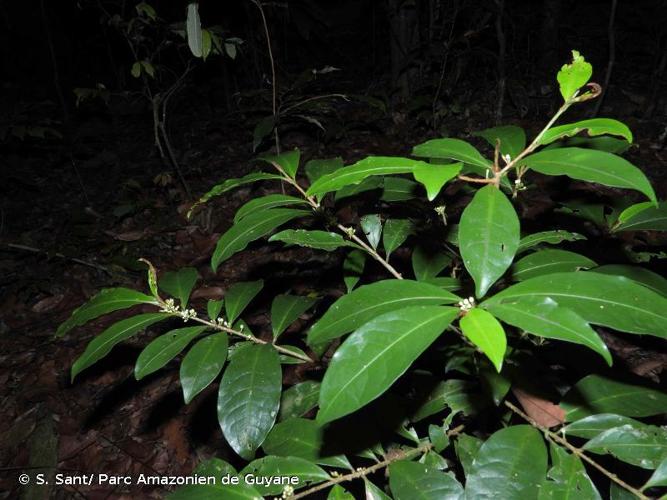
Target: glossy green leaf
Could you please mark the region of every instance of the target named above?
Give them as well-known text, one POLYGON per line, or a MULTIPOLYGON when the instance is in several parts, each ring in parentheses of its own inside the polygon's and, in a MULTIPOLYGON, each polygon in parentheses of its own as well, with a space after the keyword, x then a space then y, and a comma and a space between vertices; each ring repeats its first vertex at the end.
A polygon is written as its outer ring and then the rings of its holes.
POLYGON ((343 167, 345 162, 339 157, 326 159, 313 159, 307 162, 304 168, 307 177, 310 183, 314 182, 324 175, 330 174, 343 167))
POLYGON ((347 469, 351 469, 352 467, 346 457, 342 455, 332 456, 323 455, 323 430, 315 421, 301 418, 291 418, 275 425, 262 445, 262 448, 267 455, 284 456, 292 456, 304 459, 317 464, 347 469))
POLYGON ((589 323, 601 325, 630 333, 649 334, 667 339, 667 299, 640 284, 620 276, 610 276, 599 273, 581 271, 566 273, 556 273, 537 277, 512 285, 485 301, 485 308, 490 308, 493 304, 512 302, 518 298, 531 297, 550 297, 561 306, 572 310, 589 323))
POLYGON ((500 152, 503 156, 508 155, 512 158, 516 157, 526 148, 526 136, 525 132, 521 127, 511 125, 507 126, 501 126, 490 128, 474 134, 475 135, 483 138, 495 149, 497 140, 500 140, 500 152))
POLYGON ((667 279, 658 274, 639 266, 621 265, 615 265, 605 265, 593 268, 591 271, 600 273, 625 277, 643 285, 657 293, 667 296, 667 279))
POLYGON ((280 241, 290 245, 297 245, 327 251, 332 251, 342 247, 349 247, 360 248, 356 244, 344 239, 340 234, 336 233, 318 230, 305 230, 301 229, 295 230, 288 229, 275 234, 269 238, 269 241, 280 241))
MULTIPOLYGON (((384 177, 374 176, 367 178, 356 184, 347 185, 335 192, 335 202, 337 203, 346 198, 352 197, 370 191, 381 189, 384 183, 384 177)), ((325 192, 321 195, 324 196, 325 192)))
POLYGON ((237 348, 221 380, 218 397, 218 420, 224 436, 234 451, 247 460, 251 459, 272 428, 277 415, 280 401, 282 378, 280 362, 277 352, 272 346, 248 343, 237 348))
POLYGON ((452 291, 459 290, 461 287, 460 283, 457 278, 443 277, 436 277, 432 278, 429 278, 424 281, 428 283, 437 286, 446 290, 452 291))
MULTIPOLYGON (((307 362, 303 359, 299 359, 294 356, 291 356, 286 354, 280 353, 279 356, 281 364, 285 365, 292 364, 301 364, 307 362)), ((282 345, 281 347, 294 354, 300 356, 308 356, 301 348, 295 346, 287 345, 282 345)))
POLYGON ((259 159, 274 165, 278 166, 290 177, 294 179, 296 176, 300 161, 300 152, 297 148, 293 150, 284 152, 277 155, 259 157, 259 159))
POLYGON ((278 295, 273 300, 271 308, 271 321, 274 340, 286 330, 288 326, 292 324, 300 316, 317 302, 316 298, 311 297, 288 295, 278 295))
POLYGON ((229 500, 262 500, 263 496, 254 488, 248 485, 240 478, 239 484, 221 485, 190 485, 180 488, 173 492, 168 494, 166 498, 169 500, 218 500, 222 499, 229 500))
POLYGON ((607 430, 590 440, 583 446, 584 450, 600 454, 610 454, 620 460, 642 468, 652 470, 657 468, 661 461, 667 458, 667 430, 661 427, 647 425, 639 428, 629 425, 625 425, 607 430))
POLYGON ((578 51, 572 50, 572 62, 568 64, 563 65, 557 75, 557 79, 561 94, 565 102, 570 101, 579 89, 588 83, 592 75, 592 67, 590 63, 586 62, 583 56, 582 57, 578 51))
POLYGON ((460 483, 450 474, 434 469, 430 469, 419 463, 406 461, 396 461, 389 466, 389 482, 391 491, 395 500, 464 500, 464 490, 460 483))
POLYGON ((228 179, 212 188, 197 201, 190 210, 189 215, 195 206, 205 203, 211 199, 243 185, 252 183, 263 180, 280 180, 281 176, 274 174, 262 172, 254 172, 256 173, 251 173, 241 178, 228 179))
POLYGON ((365 500, 393 500, 378 487, 374 484, 369 481, 368 479, 364 478, 365 490, 365 500))
POLYGON ((413 223, 407 219, 389 219, 385 222, 383 236, 383 246, 387 257, 404 243, 413 230, 413 223))
POLYGON ((496 371, 490 363, 482 363, 479 369, 480 382, 485 391, 491 398, 496 406, 499 406, 508 393, 511 387, 511 380, 503 374, 496 371))
POLYGON ((203 54, 202 47, 202 35, 201 24, 198 9, 198 3, 193 2, 188 4, 187 9, 186 25, 187 41, 192 54, 197 58, 201 58, 203 54))
POLYGON ((370 176, 401 174, 412 173, 416 166, 429 165, 424 162, 407 158, 393 157, 368 157, 352 165, 337 170, 329 174, 324 175, 315 181, 310 187, 307 192, 308 195, 321 195, 332 191, 336 191, 346 186, 358 184, 370 176))
POLYGON ((620 155, 627 151, 633 145, 625 140, 609 136, 590 137, 584 136, 580 137, 564 138, 548 145, 543 149, 553 149, 561 147, 578 147, 590 149, 594 149, 620 155))
POLYGON ((402 309, 381 315, 363 325, 347 338, 335 353, 325 374, 320 392, 320 409, 317 416, 318 423, 323 424, 353 412, 375 399, 389 388, 401 374, 405 372, 416 358, 437 338, 458 314, 458 309, 450 307, 426 306, 416 306, 402 309))
POLYGON ((663 413, 667 407, 667 394, 657 390, 616 381, 602 376, 593 374, 585 377, 577 382, 567 393, 560 405, 566 412, 566 421, 575 421, 593 414, 610 413, 632 417, 643 417, 663 413))
POLYGON ((661 487, 667 486, 667 456, 658 466, 652 475, 646 483, 642 488, 643 489, 654 487, 661 487))
POLYGON ((604 118, 593 118, 573 123, 557 126, 550 129, 541 137, 539 144, 544 145, 549 144, 564 137, 571 137, 585 130, 588 136, 597 136, 606 134, 619 136, 624 138, 628 143, 632 143, 633 139, 632 131, 623 123, 614 119, 604 118))
POLYGON ((248 282, 238 282, 231 286, 225 295, 225 308, 228 323, 234 323, 243 312, 248 305, 262 289, 264 285, 263 280, 248 282))
POLYGON ((561 429, 563 436, 574 436, 587 439, 591 439, 597 436, 603 432, 613 428, 624 426, 628 426, 632 428, 641 428, 646 425, 641 422, 625 416, 608 413, 602 413, 589 416, 575 421, 561 429))
POLYGON ((292 418, 301 417, 317 406, 319 397, 320 383, 308 380, 303 382, 296 384, 283 392, 281 397, 278 421, 283 421, 292 418))
POLYGON ((473 199, 464 210, 462 214, 458 232, 459 246, 464 265, 475 281, 477 298, 483 297, 491 286, 501 277, 511 264, 519 244, 520 236, 519 219, 511 203, 501 191, 492 185, 488 185, 477 191, 473 199))
POLYGON ((452 259, 443 252, 433 251, 417 244, 414 249, 412 255, 412 265, 415 276, 418 281, 427 281, 435 277, 450 264, 452 259))
POLYGON ((385 177, 383 183, 383 192, 381 198, 382 201, 389 202, 404 201, 416 198, 415 190, 419 184, 411 180, 399 177, 385 177))
POLYGON ((74 363, 71 369, 71 380, 73 381, 77 374, 89 367, 107 355, 115 345, 129 338, 153 324, 168 318, 170 315, 163 313, 149 313, 135 316, 122 320, 114 324, 93 339, 87 346, 84 352, 74 363))
POLYGON ((182 360, 180 370, 180 379, 185 403, 188 404, 194 397, 211 384, 221 371, 227 358, 228 346, 228 335, 224 333, 218 333, 206 337, 200 340, 193 346, 182 360))
POLYGON ((327 500, 355 500, 354 496, 345 490, 342 486, 338 485, 334 485, 327 496, 327 500))
POLYGON ((176 356, 193 340, 208 327, 204 326, 195 326, 183 328, 173 330, 156 338, 146 346, 137 359, 135 366, 135 376, 138 381, 163 367, 176 356))
POLYGON ((373 249, 376 249, 380 241, 382 230, 382 221, 379 214, 369 214, 360 218, 360 225, 367 241, 373 249))
POLYGON ((460 320, 460 326, 463 334, 488 357, 499 373, 501 370, 504 357, 507 346, 507 342, 505 332, 502 326, 491 313, 483 309, 473 308, 466 313, 460 320))
POLYGON ((585 346, 600 354, 608 364, 612 365, 612 357, 606 345, 599 336, 584 319, 572 310, 561 306, 554 300, 547 296, 522 296, 513 301, 494 302, 490 304, 484 303, 480 306, 488 309, 491 313, 504 322, 537 336, 571 342, 585 346))
POLYGON ((561 230, 553 230, 551 231, 547 231, 535 233, 521 238, 517 252, 520 253, 530 248, 544 244, 556 245, 564 241, 570 241, 585 240, 586 237, 577 233, 561 230))
POLYGON ((543 481, 539 493, 538 500, 570 500, 574 499, 583 500, 602 500, 593 483, 587 474, 585 469, 580 459, 576 455, 572 454, 555 444, 551 443, 552 466, 547 475, 549 477, 543 481))
POLYGON ((199 277, 197 270, 191 267, 187 267, 171 272, 165 273, 160 279, 158 284, 161 289, 170 295, 179 299, 181 308, 186 308, 192 290, 199 277))
POLYGON ((539 488, 547 472, 547 451, 542 437, 539 431, 528 425, 517 425, 496 431, 480 448, 474 460, 469 474, 466 479, 466 498, 483 499, 524 500, 538 497, 539 488))
POLYGON ((224 304, 224 299, 216 300, 210 299, 207 303, 207 313, 210 319, 214 321, 219 317, 221 311, 224 304))
POLYGON ((642 230, 667 231, 667 202, 663 201, 656 206, 643 205, 640 210, 634 210, 630 212, 627 210, 619 216, 619 224, 612 229, 615 231, 635 231, 642 230))
POLYGON ((447 291, 426 283, 409 280, 389 279, 365 285, 338 299, 322 317, 319 321, 315 323, 308 333, 308 344, 315 344, 339 337, 356 329, 379 315, 409 306, 450 304, 460 301, 459 297, 447 291))
POLYGON ((352 291, 360 279, 364 269, 366 261, 366 253, 361 250, 352 250, 346 258, 343 264, 343 271, 344 275, 343 279, 348 293, 352 291))
POLYGON ((271 194, 266 196, 255 198, 244 204, 236 213, 234 219, 234 224, 238 223, 243 218, 256 212, 281 207, 295 205, 308 205, 305 200, 290 196, 279 194, 271 194))
POLYGON ((556 176, 565 175, 574 179, 597 183, 608 186, 636 190, 644 194, 657 205, 656 195, 649 181, 641 170, 626 160, 616 155, 602 151, 572 147, 546 150, 525 157, 521 162, 533 170, 546 175, 556 176))
POLYGON ((131 289, 125 288, 113 288, 102 290, 87 302, 76 309, 68 319, 59 326, 56 332, 56 336, 62 336, 75 327, 82 325, 98 317, 108 313, 129 308, 136 305, 145 304, 157 305, 157 300, 153 297, 131 289))
MULTIPOLYGON (((298 484, 292 486, 296 490, 305 487, 312 483, 318 483, 330 479, 330 476, 320 467, 306 460, 295 457, 287 457, 267 456, 262 458, 255 460, 246 466, 240 473, 241 477, 251 474, 255 477, 260 478, 273 478, 294 476, 298 477, 298 484)), ((280 495, 285 487, 281 484, 275 484, 271 480, 263 479, 269 485, 256 485, 257 490, 265 497, 280 495)))
POLYGON ((483 176, 491 169, 492 163, 481 155, 478 150, 468 143, 460 139, 448 138, 430 140, 414 147, 412 151, 412 156, 431 158, 444 159, 448 159, 461 162, 476 168, 473 170, 483 176))
POLYGON ((221 263, 236 253, 246 248, 249 243, 266 235, 278 227, 293 219, 303 217, 310 215, 310 211, 284 208, 276 208, 250 214, 225 232, 218 241, 211 260, 211 264, 214 272, 221 263))
POLYGON ((469 476, 472 471, 472 465, 483 443, 482 439, 466 434, 460 434, 456 437, 455 448, 456 455, 463 469, 465 477, 469 476))
POLYGON ((417 422, 442 411, 448 407, 452 413, 462 413, 467 416, 474 414, 480 405, 479 394, 474 391, 475 385, 471 382, 458 379, 450 379, 448 380, 439 382, 429 393, 421 405, 409 419, 413 422, 417 422))
POLYGON ((416 167, 413 171, 413 177, 426 188, 428 201, 433 201, 440 192, 443 186, 449 181, 457 176, 463 167, 463 163, 454 163, 447 165, 424 164, 416 167))
POLYGON ((512 267, 512 276, 517 281, 521 281, 538 276, 560 272, 576 271, 582 269, 588 269, 597 265, 594 261, 582 255, 568 251, 556 249, 547 249, 534 252, 518 260, 512 267))

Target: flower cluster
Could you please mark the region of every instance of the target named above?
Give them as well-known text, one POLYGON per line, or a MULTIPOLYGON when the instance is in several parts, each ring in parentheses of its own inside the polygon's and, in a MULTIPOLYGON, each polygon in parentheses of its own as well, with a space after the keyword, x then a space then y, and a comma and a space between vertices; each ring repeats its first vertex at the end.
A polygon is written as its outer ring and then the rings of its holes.
POLYGON ((473 296, 466 298, 461 301, 457 304, 459 307, 461 311, 466 312, 470 310, 475 307, 475 300, 473 296))
POLYGON ((179 316, 186 322, 190 319, 194 318, 198 315, 194 309, 185 309, 181 310, 179 306, 175 304, 175 303, 173 298, 167 298, 162 305, 162 311, 166 312, 170 314, 174 314, 179 316))

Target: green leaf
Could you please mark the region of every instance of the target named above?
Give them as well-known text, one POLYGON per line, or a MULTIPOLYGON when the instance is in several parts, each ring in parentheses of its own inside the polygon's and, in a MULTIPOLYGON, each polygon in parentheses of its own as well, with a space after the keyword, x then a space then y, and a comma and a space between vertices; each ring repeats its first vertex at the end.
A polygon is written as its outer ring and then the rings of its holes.
POLYGON ((148 314, 142 314, 122 320, 114 324, 105 330, 91 341, 86 348, 83 354, 76 360, 71 369, 71 380, 73 381, 77 374, 89 367, 107 355, 115 345, 131 337, 135 334, 153 324, 170 317, 167 313, 150 313, 148 314))
POLYGON ((187 306, 191 291, 199 277, 197 270, 191 267, 186 267, 177 271, 165 273, 159 281, 159 287, 168 294, 179 299, 182 310, 187 306))
POLYGON ((512 158, 516 158, 526 147, 526 136, 525 132, 521 127, 511 125, 507 126, 501 126, 490 128, 474 134, 475 135, 483 138, 495 149, 497 140, 500 140, 500 152, 503 156, 508 155, 512 158))
POLYGON ((460 483, 450 474, 434 469, 430 469, 419 463, 406 461, 396 461, 389 466, 389 478, 390 488, 395 500, 462 500, 464 496, 464 490, 460 483))
POLYGON ((520 241, 517 254, 535 246, 543 244, 548 244, 555 245, 565 241, 570 241, 585 240, 586 237, 577 233, 561 230, 548 231, 540 232, 525 236, 520 241))
POLYGON ((283 178, 276 174, 261 172, 254 172, 256 173, 251 173, 241 178, 228 179, 221 183, 215 186, 200 198, 191 208, 188 213, 188 218, 195 207, 199 205, 207 202, 211 199, 243 185, 252 183, 263 180, 280 180, 283 178))
POLYGON ((497 372, 501 371, 504 357, 507 345, 506 335, 502 326, 491 313, 483 309, 473 308, 466 313, 460 320, 460 326, 463 333, 466 337, 486 355, 496 368, 497 372))
POLYGON ((224 436, 234 451, 247 460, 251 459, 270 431, 275 421, 279 407, 282 381, 280 362, 277 352, 272 346, 248 343, 237 348, 221 380, 218 397, 218 420, 224 436))
POLYGON ((538 500, 570 500, 574 497, 584 500, 601 500, 600 496, 588 475, 581 461, 576 455, 568 453, 566 450, 551 442, 552 467, 547 474, 548 478, 543 480, 539 493, 538 500))
POLYGON ((364 478, 365 490, 365 500, 391 500, 391 498, 387 495, 379 488, 375 484, 371 483, 368 479, 364 478))
POLYGON ((447 159, 458 161, 474 167, 474 172, 480 174, 483 178, 491 168, 492 163, 481 155, 478 150, 468 143, 459 139, 447 138, 430 140, 414 147, 412 151, 413 156, 430 158, 447 159))
POLYGON ((271 321, 274 340, 278 338, 287 328, 307 310, 317 302, 316 298, 302 296, 286 295, 279 295, 274 298, 271 308, 271 321))
POLYGON ((221 371, 227 358, 228 346, 228 335, 224 333, 218 333, 206 337, 198 341, 188 352, 181 363, 180 372, 180 379, 185 403, 188 404, 194 397, 211 384, 221 371))
POLYGON ((244 218, 237 224, 235 224, 219 239, 212 257, 211 264, 214 272, 221 263, 236 253, 246 248, 249 243, 268 234, 278 227, 293 219, 310 215, 310 211, 282 208, 276 208, 254 213, 244 218))
POLYGON ((591 439, 597 436, 603 432, 613 428, 624 426, 628 426, 632 428, 641 428, 646 425, 641 422, 625 416, 608 413, 591 415, 573 422, 561 429, 563 436, 574 436, 587 439, 591 439))
POLYGON ((419 184, 411 180, 399 177, 385 177, 383 184, 383 192, 381 198, 382 201, 389 202, 404 201, 416 198, 415 192, 417 185, 419 184))
POLYGON ((202 48, 202 37, 201 24, 198 9, 198 3, 194 2, 188 4, 187 9, 186 29, 188 45, 193 55, 198 58, 202 57, 203 53, 202 48))
POLYGON ((642 488, 642 490, 653 487, 667 486, 667 458, 665 458, 658 466, 652 475, 646 483, 642 488))
POLYGON ((263 211, 269 209, 294 205, 307 205, 306 201, 295 197, 279 194, 271 194, 266 196, 255 198, 244 204, 236 213, 234 219, 235 224, 242 220, 243 218, 256 212, 263 211))
POLYGON ((583 56, 582 57, 578 51, 572 50, 572 63, 563 65, 557 76, 558 81, 561 94, 565 102, 569 102, 580 88, 587 84, 592 74, 592 67, 590 63, 586 62, 583 56))
POLYGON ((547 145, 544 149, 551 149, 563 147, 578 147, 590 149, 594 149, 620 155, 628 150, 632 145, 625 140, 609 136, 600 136, 598 137, 579 137, 565 138, 547 145))
POLYGON ((56 336, 62 336, 74 328, 82 325, 102 315, 116 311, 126 309, 135 305, 144 304, 158 305, 157 300, 153 297, 131 289, 125 288, 113 288, 102 290, 87 302, 75 310, 69 318, 59 326, 56 332, 56 336))
POLYGON ((214 321, 218 318, 224 304, 224 299, 216 300, 211 299, 207 303, 207 313, 210 319, 214 321))
POLYGON ((653 203, 657 204, 656 195, 649 181, 641 170, 623 158, 613 154, 598 150, 571 147, 546 150, 525 157, 521 162, 535 171, 547 175, 555 176, 564 175, 574 179, 597 183, 608 186, 621 188, 634 189, 646 195, 653 203))
POLYGON ((482 439, 466 434, 459 434, 456 439, 455 446, 456 455, 463 469, 465 477, 468 477, 472 471, 472 465, 483 443, 482 439))
POLYGON ((327 500, 355 500, 354 496, 347 492, 344 488, 337 484, 336 483, 330 491, 327 497, 327 500))
POLYGON ((496 431, 481 447, 478 452, 466 481, 466 498, 483 499, 524 500, 538 497, 539 489, 547 471, 547 451, 540 432, 528 425, 517 425, 496 431))
MULTIPOLYGON (((335 198, 335 202, 337 203, 346 198, 356 196, 362 193, 382 188, 384 182, 382 177, 375 176, 373 177, 369 177, 365 179, 358 184, 355 184, 342 187, 340 190, 336 191, 335 198)), ((327 193, 323 193, 323 196, 327 193)))
POLYGON ((427 197, 429 201, 433 201, 446 183, 457 176, 463 167, 463 163, 454 163, 447 165, 442 165, 426 164, 416 167, 413 172, 415 180, 423 184, 427 192, 427 197))
POLYGON ((296 417, 301 417, 317 406, 319 397, 320 383, 308 380, 294 385, 282 393, 278 421, 282 421, 296 417))
POLYGON ((201 29, 202 39, 202 59, 206 60, 206 58, 210 55, 212 47, 212 37, 211 32, 205 29, 201 29))
POLYGON ((369 214, 361 217, 360 222, 361 227, 371 247, 375 250, 377 247, 380 241, 382 230, 382 222, 378 214, 369 214))
POLYGON ((495 304, 513 302, 518 298, 527 297, 550 297, 561 306, 572 310, 589 323, 601 325, 631 333, 648 334, 667 339, 667 299, 649 289, 626 278, 618 276, 609 276, 599 273, 579 271, 568 273, 556 273, 537 277, 512 285, 484 302, 486 309, 495 304))
POLYGON ((591 268, 597 265, 594 261, 582 255, 569 251, 554 249, 548 249, 534 252, 517 261, 512 267, 512 275, 515 281, 521 281, 535 277, 559 272, 578 271, 576 270, 591 268))
POLYGON ((418 281, 428 281, 434 278, 451 263, 452 259, 443 252, 436 251, 432 251, 421 245, 417 245, 414 249, 412 255, 412 265, 415 276, 418 281))
POLYGON ((358 184, 365 179, 371 176, 412 173, 417 166, 428 166, 428 164, 418 160, 396 157, 369 157, 351 165, 337 170, 329 174, 324 175, 315 181, 310 187, 307 192, 308 195, 321 195, 332 191, 336 191, 346 186, 358 184))
POLYGON ((344 165, 343 160, 339 157, 326 159, 314 159, 307 162, 304 168, 307 177, 310 183, 313 183, 321 177, 325 175, 330 174, 343 167, 344 165))
POLYGON ((458 314, 458 309, 450 307, 426 306, 416 306, 402 309, 384 314, 364 324, 345 340, 334 355, 323 379, 320 394, 320 409, 317 416, 318 423, 323 424, 334 420, 355 411, 376 398, 388 389, 409 367, 416 358, 437 338, 458 314))
POLYGON ((413 225, 411 221, 407 219, 388 219, 385 223, 383 237, 383 246, 388 259, 390 254, 402 245, 413 230, 413 225))
POLYGON ((135 78, 139 78, 141 76, 142 68, 140 61, 137 61, 132 64, 131 71, 130 70, 131 75, 135 78))
POLYGON ((292 230, 288 229, 275 234, 269 238, 269 242, 280 241, 290 245, 297 245, 327 251, 332 251, 342 247, 349 247, 360 248, 356 244, 344 239, 340 234, 336 233, 318 230, 292 230))
POLYGON ((611 367, 612 358, 607 347, 595 330, 591 328, 587 322, 572 310, 561 306, 548 296, 535 297, 531 296, 523 296, 513 301, 507 301, 489 304, 483 303, 481 307, 488 309, 491 313, 504 322, 537 336, 565 341, 583 345, 600 354, 611 367))
POLYGON ((503 374, 496 371, 490 363, 482 363, 479 369, 480 382, 486 393, 492 398, 493 402, 496 406, 499 406, 511 388, 511 380, 503 374))
MULTIPOLYGON (((273 131, 276 125, 276 118, 272 115, 264 117, 258 121, 253 131, 253 152, 257 150, 262 143, 264 139, 270 135, 273 131)), ((280 175, 275 177, 280 178, 280 175)))
POLYGON ((267 455, 284 456, 292 456, 304 459, 317 464, 347 469, 353 468, 344 455, 328 456, 322 456, 323 440, 323 430, 315 421, 301 418, 291 418, 275 425, 262 445, 263 450, 267 455))
POLYGON ((364 251, 355 249, 350 252, 343 263, 344 280, 348 294, 355 287, 363 273, 366 261, 366 254, 364 251))
POLYGON ((239 484, 221 485, 188 485, 168 494, 166 498, 169 500, 218 500, 223 498, 226 500, 262 500, 263 498, 256 489, 244 483, 243 479, 239 479, 239 484))
POLYGON ((315 344, 336 338, 354 330, 371 320, 382 314, 406 307, 422 305, 438 305, 458 302, 460 298, 450 292, 429 284, 410 280, 402 280, 392 279, 377 282, 363 286, 342 297, 335 302, 317 323, 316 322, 308 333, 308 344, 315 344))
POLYGON ((511 203, 501 191, 492 185, 488 185, 477 191, 473 199, 463 211, 459 227, 459 246, 465 267, 472 276, 476 285, 476 294, 478 298, 483 297, 496 280, 501 277, 511 264, 519 243, 520 235, 519 220, 511 203))
POLYGON ((137 260, 146 264, 147 268, 147 280, 150 291, 154 298, 159 302, 159 297, 157 279, 157 272, 153 264, 149 260, 142 258, 137 260))
MULTIPOLYGON (((330 477, 325 470, 314 464, 298 457, 287 457, 267 456, 253 461, 249 464, 240 472, 240 476, 244 477, 249 474, 257 478, 275 478, 296 476, 298 479, 298 484, 292 486, 296 490, 305 487, 312 483, 316 483, 328 480, 330 477)), ((284 486, 270 481, 268 485, 256 485, 257 490, 265 497, 279 495, 282 493, 284 486)))
POLYGON ((290 177, 294 179, 296 176, 300 161, 300 152, 297 148, 293 150, 284 152, 278 155, 266 156, 259 157, 259 159, 269 163, 280 167, 290 177))
POLYGON ((620 426, 603 432, 586 443, 582 449, 595 453, 612 455, 618 459, 639 467, 652 470, 658 467, 661 461, 667 458, 667 430, 660 427, 646 425, 639 428, 628 425, 620 426))
POLYGON ((468 416, 477 412, 477 409, 480 405, 479 394, 474 392, 474 384, 468 381, 456 379, 451 379, 439 382, 428 394, 423 403, 414 413, 409 419, 413 422, 417 422, 442 411, 447 408, 451 409, 452 414, 461 413, 468 416))
POLYGON ((264 285, 264 280, 256 280, 258 281, 234 283, 225 294, 225 306, 228 323, 234 323, 253 299, 262 289, 264 285))
POLYGON ((658 274, 638 266, 622 265, 604 265, 591 269, 592 272, 597 272, 612 275, 623 276, 636 282, 662 295, 667 296, 667 279, 658 274))
POLYGON ((140 354, 135 365, 135 378, 139 380, 163 367, 176 356, 193 340, 202 332, 206 330, 207 326, 196 326, 176 329, 158 337, 148 344, 140 354))
POLYGON ((631 212, 629 208, 619 216, 619 224, 614 227, 612 231, 633 231, 644 230, 667 231, 667 202, 663 201, 656 206, 651 206, 650 204, 642 205, 638 211, 636 207, 631 212))
POLYGON ((667 394, 657 390, 616 381, 602 376, 593 374, 585 377, 577 382, 567 393, 560 405, 566 412, 566 421, 574 421, 597 413, 612 413, 632 417, 644 417, 663 413, 667 405, 667 394))
POLYGON ((541 138, 538 144, 543 145, 549 144, 564 137, 571 137, 586 129, 588 136, 597 136, 607 134, 621 136, 630 144, 633 140, 633 135, 629 128, 623 123, 614 119, 604 118, 595 118, 562 125, 549 129, 541 138))

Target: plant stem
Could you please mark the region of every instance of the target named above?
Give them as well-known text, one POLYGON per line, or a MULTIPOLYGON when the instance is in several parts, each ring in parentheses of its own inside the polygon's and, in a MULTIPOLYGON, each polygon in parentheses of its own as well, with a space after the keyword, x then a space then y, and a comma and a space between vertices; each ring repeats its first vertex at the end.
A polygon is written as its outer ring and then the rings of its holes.
MULTIPOLYGON (((434 446, 430 443, 426 443, 417 447, 394 454, 392 457, 367 468, 360 468, 351 473, 337 477, 289 497, 290 500, 296 500, 300 499, 327 488, 338 484, 356 479, 364 478, 369 475, 385 468, 394 462, 408 459, 420 454, 430 451, 434 446)), ((447 437, 453 437, 461 432, 465 426, 461 425, 447 432, 447 437)))
POLYGON ((564 438, 538 423, 524 412, 513 404, 505 400, 504 405, 528 422, 533 426, 541 431, 551 439, 569 450, 580 459, 586 462, 614 482, 640 499, 645 500, 649 500, 649 497, 645 496, 642 492, 628 484, 587 456, 582 449, 576 447, 570 443, 564 438))

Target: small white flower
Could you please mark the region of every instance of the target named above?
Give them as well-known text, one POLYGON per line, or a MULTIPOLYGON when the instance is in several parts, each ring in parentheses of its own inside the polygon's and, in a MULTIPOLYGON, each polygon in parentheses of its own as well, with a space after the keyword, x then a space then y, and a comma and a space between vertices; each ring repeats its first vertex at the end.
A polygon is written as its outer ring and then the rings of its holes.
POLYGON ((475 307, 475 301, 474 297, 470 296, 472 297, 466 298, 456 304, 459 306, 459 307, 461 311, 466 312, 470 310, 475 307))

